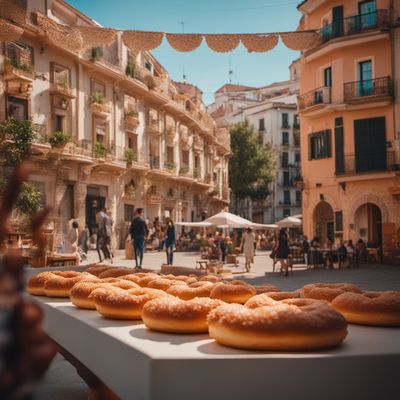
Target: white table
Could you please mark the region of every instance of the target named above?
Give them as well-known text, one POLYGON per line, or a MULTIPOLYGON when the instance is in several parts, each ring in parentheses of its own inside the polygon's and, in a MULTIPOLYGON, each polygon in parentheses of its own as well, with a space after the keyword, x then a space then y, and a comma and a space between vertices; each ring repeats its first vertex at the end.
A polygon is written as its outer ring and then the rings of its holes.
POLYGON ((94 311, 76 309, 69 301, 37 297, 45 312, 45 324, 48 335, 74 356, 123 399, 220 400, 269 399, 273 400, 330 399, 389 399, 400 398, 400 328, 381 328, 349 326, 349 333, 342 347, 333 350, 302 353, 251 352, 232 349, 219 345, 206 335, 169 335, 150 331, 140 322, 119 321, 103 319, 94 311))

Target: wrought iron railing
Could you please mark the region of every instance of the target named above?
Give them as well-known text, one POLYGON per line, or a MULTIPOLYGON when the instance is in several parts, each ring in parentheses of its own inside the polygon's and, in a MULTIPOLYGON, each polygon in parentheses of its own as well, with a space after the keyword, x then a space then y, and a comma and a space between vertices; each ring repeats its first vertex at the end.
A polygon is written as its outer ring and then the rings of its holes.
POLYGON ((400 164, 396 160, 394 151, 387 151, 385 152, 377 153, 355 154, 345 155, 343 158, 343 162, 336 160, 336 175, 340 175, 364 173, 394 171, 400 170, 400 164))
POLYGON ((332 39, 343 36, 361 33, 367 31, 375 29, 385 29, 389 27, 390 23, 389 13, 388 10, 381 9, 370 13, 360 14, 345 18, 336 20, 320 29, 320 33, 322 37, 323 42, 326 42, 332 39))
POLYGON ((344 99, 346 103, 358 100, 365 99, 373 99, 381 97, 391 97, 393 92, 392 87, 392 83, 390 77, 381 77, 381 78, 350 82, 344 84, 344 99))
POLYGON ((151 154, 149 158, 150 162, 150 168, 153 169, 160 169, 160 157, 158 156, 151 156, 151 154))
POLYGON ((304 94, 299 96, 299 110, 305 109, 319 104, 331 104, 331 87, 324 86, 313 90, 304 94))

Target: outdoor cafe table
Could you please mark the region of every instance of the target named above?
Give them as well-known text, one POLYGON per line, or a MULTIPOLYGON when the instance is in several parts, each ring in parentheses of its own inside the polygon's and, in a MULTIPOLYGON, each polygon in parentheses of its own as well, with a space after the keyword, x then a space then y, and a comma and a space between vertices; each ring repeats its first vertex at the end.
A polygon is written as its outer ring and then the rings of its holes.
POLYGON ((216 343, 207 335, 176 335, 159 333, 148 330, 141 322, 106 320, 94 311, 77 309, 66 299, 54 299, 35 297, 42 306, 45 316, 45 328, 49 336, 100 379, 122 399, 188 400, 221 399, 295 399, 389 399, 400 398, 400 328, 381 328, 350 325, 348 335, 342 346, 336 349, 310 352, 286 353, 245 351, 227 348, 216 343))

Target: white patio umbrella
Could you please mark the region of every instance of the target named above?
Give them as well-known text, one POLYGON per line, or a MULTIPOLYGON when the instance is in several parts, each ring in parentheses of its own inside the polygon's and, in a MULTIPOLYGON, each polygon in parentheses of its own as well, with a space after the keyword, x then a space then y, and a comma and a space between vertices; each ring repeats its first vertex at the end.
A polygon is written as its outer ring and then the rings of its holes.
POLYGON ((237 228, 256 227, 256 225, 263 225, 261 224, 256 224, 251 221, 231 213, 227 212, 221 212, 217 214, 206 219, 205 222, 209 222, 214 226, 219 226, 224 225, 230 228, 237 228))
POLYGON ((205 228, 212 226, 212 224, 204 221, 198 222, 187 222, 183 221, 181 222, 176 222, 175 225, 180 226, 194 227, 205 228))
POLYGON ((302 225, 302 221, 298 218, 293 217, 292 215, 281 220, 276 223, 279 227, 280 228, 296 228, 301 226, 302 225))

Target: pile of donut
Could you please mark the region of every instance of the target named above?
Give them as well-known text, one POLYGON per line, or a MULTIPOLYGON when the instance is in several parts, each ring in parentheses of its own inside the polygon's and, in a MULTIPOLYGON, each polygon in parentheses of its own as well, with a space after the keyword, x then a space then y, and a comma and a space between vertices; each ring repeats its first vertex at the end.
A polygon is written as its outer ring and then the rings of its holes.
POLYGON ((43 272, 30 278, 26 290, 33 295, 53 297, 68 297, 77 308, 95 310, 105 318, 133 320, 141 320, 150 329, 161 332, 186 334, 191 333, 207 333, 220 344, 241 349, 291 351, 324 349, 339 346, 346 337, 348 323, 379 326, 400 326, 400 292, 366 292, 354 285, 345 283, 327 284, 309 284, 294 292, 284 292, 274 285, 253 286, 238 280, 224 281, 212 274, 201 277, 165 275, 148 272, 131 273, 133 269, 103 266, 92 266, 84 272, 64 271, 43 272))

